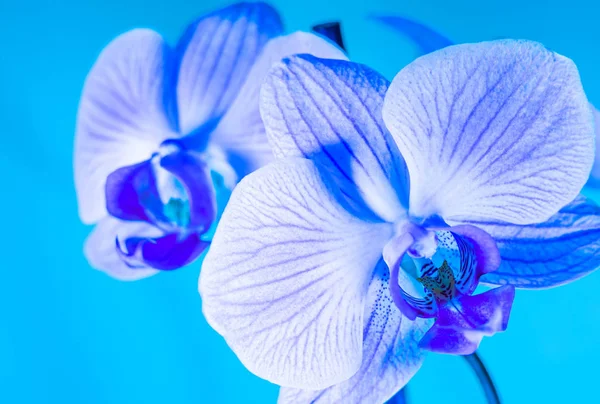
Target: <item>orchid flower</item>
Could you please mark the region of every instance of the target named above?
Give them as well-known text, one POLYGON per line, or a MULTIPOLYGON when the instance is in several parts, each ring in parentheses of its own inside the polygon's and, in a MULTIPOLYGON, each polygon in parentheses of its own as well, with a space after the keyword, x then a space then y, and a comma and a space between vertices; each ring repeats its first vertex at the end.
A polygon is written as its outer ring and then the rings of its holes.
POLYGON ((498 41, 449 47, 418 59, 398 73, 392 83, 364 65, 303 55, 287 58, 271 70, 261 89, 261 113, 276 160, 243 179, 233 192, 202 266, 199 283, 205 317, 252 373, 282 386, 279 403, 382 403, 394 395, 419 369, 426 351, 455 354, 473 353, 483 337, 506 329, 516 287, 535 288, 551 287, 577 279, 600 266, 600 209, 578 194, 586 180, 593 161, 593 122, 575 64, 531 41, 498 41), (501 286, 479 293, 478 286, 483 283, 501 286))
POLYGON ((281 37, 282 24, 275 10, 263 3, 240 3, 209 14, 192 23, 174 48, 167 45, 159 34, 147 29, 135 29, 116 38, 104 49, 87 77, 80 103, 76 132, 74 166, 80 217, 85 224, 97 224, 84 246, 85 254, 91 265, 119 279, 132 280, 184 266, 198 257, 209 244, 205 236, 219 212, 215 187, 229 190, 244 176, 272 159, 258 107, 260 85, 272 63, 295 53, 309 53, 328 58, 344 57, 342 52, 328 41, 312 34, 300 32, 281 37))
MULTIPOLYGON (((378 21, 411 39, 417 46, 421 55, 435 51, 454 44, 450 39, 426 25, 414 20, 400 16, 372 16, 374 20, 378 21)), ((586 185, 595 188, 600 188, 600 113, 591 103, 590 106, 594 112, 596 146, 595 161, 586 185)))

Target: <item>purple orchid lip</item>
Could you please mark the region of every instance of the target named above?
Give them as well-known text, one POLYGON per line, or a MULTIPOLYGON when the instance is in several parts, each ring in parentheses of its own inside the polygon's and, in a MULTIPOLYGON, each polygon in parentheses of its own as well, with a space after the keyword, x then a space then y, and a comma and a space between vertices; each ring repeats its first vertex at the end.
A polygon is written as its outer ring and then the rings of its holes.
POLYGON ((107 210, 112 216, 122 220, 144 221, 162 228, 188 228, 195 231, 204 232, 210 227, 216 216, 216 206, 215 197, 209 170, 199 155, 178 147, 177 141, 169 141, 162 149, 167 148, 168 152, 162 155, 156 154, 153 158, 131 166, 121 168, 110 174, 107 179, 106 190, 107 210), (164 170, 180 182, 186 194, 182 197, 176 194, 172 197, 166 196, 168 204, 164 202, 165 196, 161 195, 161 186, 157 179, 157 170, 164 170), (179 211, 186 208, 183 204, 189 203, 189 208, 182 213, 184 220, 178 221, 166 212, 171 203, 180 202, 179 211))
POLYGON ((160 270, 167 271, 174 270, 184 266, 195 260, 210 244, 210 242, 202 240, 199 234, 194 233, 184 236, 175 233, 171 233, 159 238, 132 238, 126 239, 122 245, 117 238, 116 243, 116 247, 119 254, 125 263, 132 269, 149 267, 160 270))
POLYGON ((438 248, 447 249, 454 245, 453 251, 457 251, 458 257, 452 257, 457 253, 436 253, 430 258, 416 258, 417 274, 416 281, 423 286, 423 297, 413 296, 400 285, 401 267, 401 257, 392 263, 390 249, 396 249, 397 254, 411 256, 410 252, 417 241, 427 235, 418 225, 403 226, 407 231, 403 235, 392 240, 391 244, 387 245, 384 254, 391 270, 390 292, 397 307, 405 316, 414 321, 417 317, 426 318, 434 318, 435 322, 420 344, 422 348, 444 353, 463 354, 470 354, 477 348, 482 337, 506 329, 514 295, 514 288, 497 288, 481 294, 473 295, 481 276, 497 269, 500 263, 498 251, 492 238, 485 232, 473 226, 464 225, 441 229, 436 232, 438 248))
POLYGON ((154 218, 162 219, 161 214, 161 209, 162 203, 160 198, 155 176, 152 167, 151 159, 139 163, 120 168, 111 173, 107 178, 105 189, 107 211, 114 217, 126 221, 145 221, 153 224, 154 218))
POLYGON ((472 354, 477 349, 482 338, 506 330, 515 294, 515 288, 510 285, 505 285, 477 295, 464 295, 459 297, 451 304, 443 306, 434 324, 418 343, 421 348, 440 353, 464 355, 472 354))
POLYGON ((116 218, 129 221, 143 221, 162 229, 166 235, 156 238, 129 237, 122 243, 117 239, 116 246, 118 254, 128 266, 134 269, 148 267, 161 270, 172 270, 185 265, 195 259, 205 250, 209 243, 200 239, 200 235, 207 231, 215 220, 216 212, 216 202, 210 173, 200 154, 186 151, 177 140, 170 140, 163 143, 159 151, 152 158, 137 164, 119 169, 109 175, 106 186, 107 211, 116 218), (172 176, 174 181, 183 187, 183 195, 167 195, 172 191, 161 189, 164 185, 158 180, 157 175, 172 176))
POLYGON ((209 229, 216 217, 216 198, 210 172, 206 164, 202 159, 199 153, 189 152, 182 148, 171 153, 162 156, 160 160, 160 167, 164 169, 173 175, 180 181, 184 188, 189 202, 189 222, 187 227, 203 233, 209 229))

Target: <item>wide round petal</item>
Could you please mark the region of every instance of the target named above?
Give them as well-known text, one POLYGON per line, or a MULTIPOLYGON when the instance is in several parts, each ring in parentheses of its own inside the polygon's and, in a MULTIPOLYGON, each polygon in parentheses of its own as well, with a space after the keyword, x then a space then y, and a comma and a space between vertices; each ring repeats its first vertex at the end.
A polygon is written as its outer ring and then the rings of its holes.
POLYGON ((367 206, 381 218, 393 222, 404 213, 408 196, 407 192, 408 182, 405 164, 381 119, 381 106, 389 83, 386 79, 366 66, 339 60, 320 59, 310 55, 299 55, 285 59, 273 68, 261 90, 261 112, 275 157, 305 157, 322 164, 333 175, 344 194, 356 206, 367 206))
POLYGON ((338 59, 346 59, 345 54, 337 47, 329 41, 317 35, 305 32, 296 32, 289 35, 278 37, 268 42, 249 73, 244 85, 227 112, 220 122, 210 140, 220 146, 229 156, 229 160, 233 163, 240 178, 270 162, 274 158, 265 133, 264 125, 259 110, 259 101, 260 89, 271 67, 284 58, 296 54, 310 54, 321 58, 338 59))
POLYGON ((596 144, 595 155, 595 159, 589 179, 587 185, 595 187, 600 187, 600 112, 592 106, 591 107, 593 110, 594 115, 595 127, 595 140, 596 144))
POLYGON ((108 217, 99 222, 86 240, 84 246, 84 253, 90 265, 94 268, 102 271, 114 278, 125 281, 131 281, 141 279, 156 274, 158 271, 149 267, 133 268, 125 263, 120 256, 116 247, 116 240, 117 236, 126 238, 130 236, 147 237, 160 237, 163 233, 153 226, 144 222, 126 222, 108 217))
POLYGON ((345 380, 352 376, 361 366, 363 338, 363 317, 368 286, 385 241, 392 235, 391 224, 364 221, 349 214, 336 200, 337 189, 329 177, 323 177, 314 163, 304 159, 285 159, 273 163, 246 177, 235 189, 222 217, 202 267, 199 285, 205 315, 210 324, 220 333, 248 369, 259 376, 279 385, 307 389, 322 389, 345 380))
POLYGON ((591 113, 575 66, 572 61, 533 42, 503 40, 483 43, 452 46, 419 58, 401 71, 394 79, 387 93, 383 109, 383 117, 406 161, 410 174, 410 212, 413 217, 426 218, 437 214, 449 222, 467 221, 476 218, 494 219, 519 224, 543 222, 576 197, 587 179, 593 161, 594 131, 591 113))
POLYGON ((420 367, 424 357, 424 352, 418 348, 418 342, 431 325, 433 320, 418 319, 413 322, 403 317, 390 297, 389 284, 390 280, 388 267, 381 261, 370 283, 365 314, 363 352, 363 359, 359 371, 350 379, 323 390, 306 390, 287 388, 281 388, 278 404, 333 403, 358 404, 367 403, 384 403, 405 386, 420 367))
POLYGON ((163 75, 166 62, 170 56, 169 50, 158 33, 146 29, 136 29, 117 37, 102 52, 87 77, 80 102, 77 119, 74 156, 75 183, 81 220, 86 223, 93 223, 106 216, 104 188, 107 176, 119 167, 131 165, 148 159, 162 141, 171 136, 170 125, 163 108, 163 75))
POLYGON ((170 106, 178 109, 179 130, 184 134, 188 134, 208 121, 220 119, 238 93, 256 59, 267 41, 271 38, 280 35, 283 29, 279 15, 272 7, 264 3, 238 3, 202 17, 188 27, 178 44, 176 50, 177 65, 171 75, 172 88, 176 93, 167 94, 170 106))
POLYGON ((545 288, 557 286, 570 282, 590 273, 600 267, 600 208, 592 201, 581 195, 546 222, 536 225, 521 226, 497 222, 479 222, 473 224, 484 230, 495 239, 501 258, 501 264, 497 270, 482 277, 480 281, 493 284, 509 284, 521 288, 545 288))

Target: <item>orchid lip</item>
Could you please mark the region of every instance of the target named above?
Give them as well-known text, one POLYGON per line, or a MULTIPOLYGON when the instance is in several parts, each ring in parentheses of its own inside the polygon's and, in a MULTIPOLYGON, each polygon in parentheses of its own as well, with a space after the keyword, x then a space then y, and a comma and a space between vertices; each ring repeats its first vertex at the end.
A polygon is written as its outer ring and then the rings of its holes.
POLYGON ((167 233, 178 232, 190 233, 206 231, 213 223, 215 215, 214 191, 204 154, 187 151, 175 138, 162 143, 150 159, 134 165, 121 168, 110 174, 107 180, 106 193, 108 211, 112 216, 122 220, 146 221, 167 233))
POLYGON ((435 323, 419 343, 422 348, 438 352, 460 354, 467 354, 474 351, 483 337, 506 329, 515 290, 509 286, 491 290, 477 295, 473 295, 481 275, 496 268, 493 257, 495 247, 493 240, 484 232, 470 226, 457 226, 453 228, 437 229, 425 228, 409 221, 397 226, 397 233, 384 248, 384 258, 390 269, 390 291, 393 301, 404 316, 413 321, 419 318, 435 318, 435 323))
MULTIPOLYGON (((143 218, 165 234, 158 237, 126 237, 122 239, 117 234, 115 247, 121 259, 129 268, 134 269, 149 267, 161 270, 172 270, 187 264, 197 257, 210 244, 200 236, 213 224, 215 211, 213 185, 208 172, 207 167, 201 154, 186 151, 177 140, 169 140, 162 143, 157 151, 150 159, 131 168, 127 166, 121 170, 130 175, 135 186, 129 188, 126 196, 136 203, 135 207, 143 212, 143 218)), ((118 196, 120 188, 117 186, 109 188, 118 196)), ((122 177, 116 177, 114 182, 118 184, 118 179, 122 177)))
MULTIPOLYGON (((410 304, 424 298, 436 300, 430 302, 430 309, 435 311, 435 302, 439 298, 444 300, 440 290, 445 290, 445 296, 453 297, 457 294, 453 287, 457 284, 458 271, 461 264, 460 260, 447 258, 439 250, 447 247, 440 245, 440 239, 444 239, 442 244, 447 244, 450 238, 454 244, 455 237, 449 230, 450 228, 440 216, 435 215, 423 218, 408 216, 394 223, 394 235, 384 248, 384 258, 393 274, 392 279, 398 281, 402 279, 408 283, 398 289, 394 287, 393 293, 397 294, 395 301, 400 310, 405 311, 406 305, 399 299, 408 300, 410 304), (402 238, 406 240, 402 243, 397 242, 402 238), (407 286, 411 293, 406 293, 407 286)), ((430 317, 435 313, 431 312, 423 317, 430 317)), ((458 283, 463 283, 467 280, 459 280, 458 283)), ((412 311, 409 317, 413 317, 412 311)), ((455 245, 456 249, 460 248, 455 245)))
POLYGON ((472 267, 477 264, 476 259, 463 257, 467 249, 466 242, 459 236, 454 234, 447 230, 440 230, 436 231, 422 227, 411 222, 406 222, 396 228, 400 231, 384 248, 384 257, 392 273, 392 286, 391 291, 398 308, 410 318, 419 317, 429 318, 437 315, 438 307, 453 299, 463 292, 472 291, 472 284, 479 281, 472 267), (405 243, 398 243, 398 238, 404 239, 405 243), (406 310, 409 305, 411 310, 406 310))
MULTIPOLYGON (((185 188, 181 181, 171 173, 160 166, 160 158, 171 153, 162 145, 160 150, 152 159, 152 166, 158 186, 158 193, 162 203, 161 216, 162 220, 157 220, 157 225, 165 227, 168 229, 177 228, 186 228, 190 222, 190 202, 189 197, 185 188)), ((171 152, 179 152, 175 148, 173 144, 165 145, 170 149, 175 149, 171 152)))

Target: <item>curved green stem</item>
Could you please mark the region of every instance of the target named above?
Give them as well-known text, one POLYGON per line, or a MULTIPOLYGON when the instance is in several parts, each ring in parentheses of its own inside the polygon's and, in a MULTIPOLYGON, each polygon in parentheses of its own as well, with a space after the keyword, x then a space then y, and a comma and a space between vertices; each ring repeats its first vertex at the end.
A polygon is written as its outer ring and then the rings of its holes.
POLYGON ((499 404, 501 403, 499 395, 489 373, 488 372, 484 364, 478 354, 475 351, 473 354, 464 356, 464 358, 473 370, 477 376, 483 388, 488 404, 499 404))
MULTIPOLYGON (((472 354, 463 356, 478 378, 486 397, 487 404, 501 404, 500 398, 498 393, 489 373, 479 355, 476 352, 472 354)), ((385 404, 408 404, 406 393, 407 386, 405 386, 385 404)))

